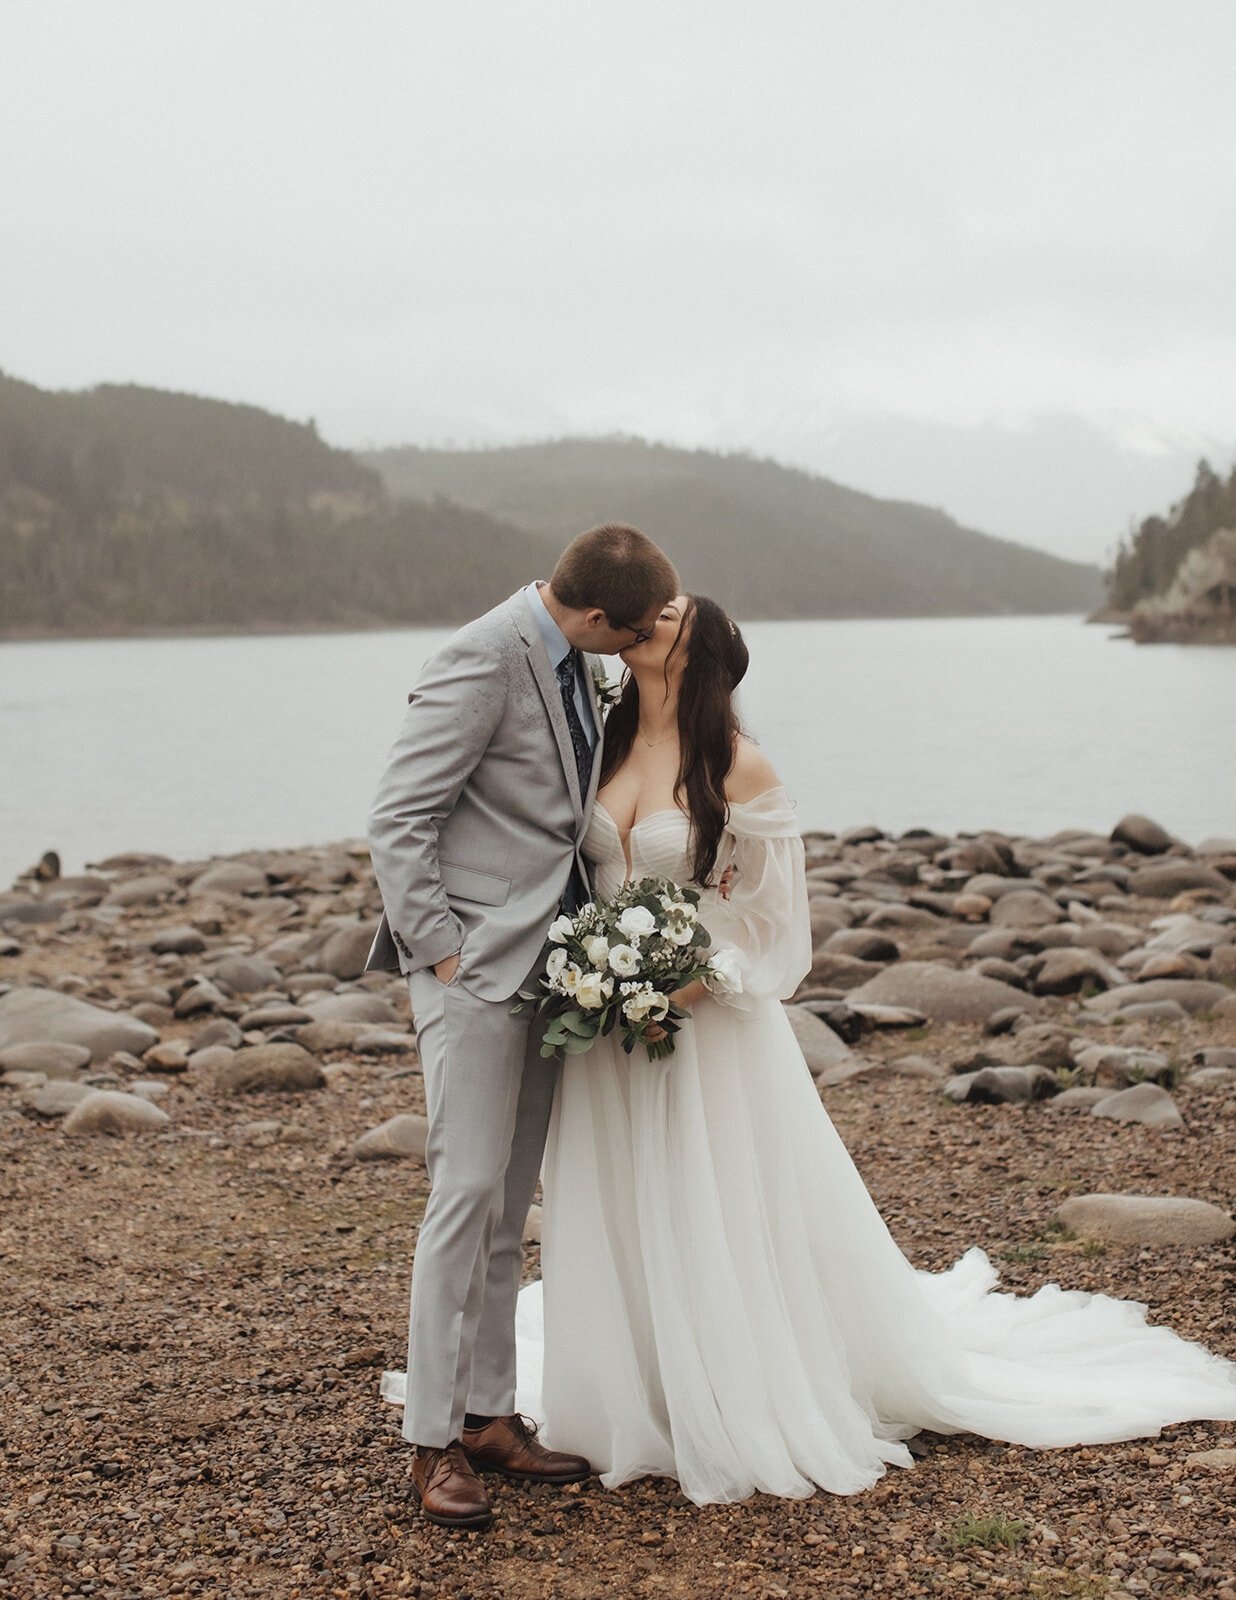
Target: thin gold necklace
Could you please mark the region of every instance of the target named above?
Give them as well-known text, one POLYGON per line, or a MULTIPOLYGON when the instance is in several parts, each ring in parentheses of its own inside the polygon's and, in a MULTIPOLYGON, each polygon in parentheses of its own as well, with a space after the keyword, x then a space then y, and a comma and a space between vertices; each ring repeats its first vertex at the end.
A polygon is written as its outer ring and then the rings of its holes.
POLYGON ((674 740, 677 736, 676 730, 669 735, 662 739, 657 741, 651 741, 643 734, 641 730, 637 729, 638 736, 649 748, 655 748, 670 742, 674 740))

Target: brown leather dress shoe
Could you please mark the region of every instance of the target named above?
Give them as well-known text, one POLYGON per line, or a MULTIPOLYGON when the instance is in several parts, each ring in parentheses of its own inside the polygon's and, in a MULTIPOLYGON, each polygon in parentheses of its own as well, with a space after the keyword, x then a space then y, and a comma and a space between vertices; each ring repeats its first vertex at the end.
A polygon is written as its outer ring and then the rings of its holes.
POLYGON ((510 1417, 495 1418, 481 1428, 464 1428, 462 1435, 463 1448, 471 1464, 479 1470, 494 1470, 520 1481, 565 1484, 585 1480, 593 1471, 587 1459, 581 1456, 548 1450, 536 1441, 537 1425, 529 1418, 517 1414, 510 1417))
POLYGON ((412 1474, 413 1487, 421 1504, 424 1516, 433 1523, 447 1527, 478 1528, 488 1526, 492 1519, 492 1509, 487 1491, 468 1462, 461 1443, 456 1441, 443 1448, 417 1446, 413 1453, 412 1474))

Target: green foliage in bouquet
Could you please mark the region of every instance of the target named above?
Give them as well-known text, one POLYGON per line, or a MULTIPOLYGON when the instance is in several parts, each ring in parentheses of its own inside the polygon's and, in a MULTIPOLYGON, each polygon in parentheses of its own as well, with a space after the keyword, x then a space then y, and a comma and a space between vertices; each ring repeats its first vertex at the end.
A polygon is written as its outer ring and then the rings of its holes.
POLYGON ((650 877, 627 883, 610 901, 587 903, 572 917, 560 916, 549 929, 543 970, 535 990, 520 992, 515 1011, 532 1010, 546 1020, 541 1056, 584 1054, 596 1040, 618 1028, 623 1049, 629 1054, 641 1042, 652 1060, 666 1058, 674 1050, 674 1036, 688 1014, 670 1001, 670 994, 697 980, 717 990, 734 992, 740 985, 730 951, 708 953, 713 940, 698 916, 699 892, 662 878, 650 877), (652 1025, 659 1025, 667 1037, 653 1042, 646 1037, 652 1025))

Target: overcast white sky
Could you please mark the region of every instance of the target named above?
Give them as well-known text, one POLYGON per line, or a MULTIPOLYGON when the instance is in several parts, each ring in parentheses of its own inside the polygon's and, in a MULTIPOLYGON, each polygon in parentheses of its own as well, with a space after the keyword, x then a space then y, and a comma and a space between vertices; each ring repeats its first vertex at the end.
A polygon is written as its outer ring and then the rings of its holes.
POLYGON ((1200 448, 1228 466, 1236 438, 1236 95, 1236 3, 1224 0, 693 0, 0 0, 0 368, 48 387, 130 380, 256 403, 317 423, 335 443, 489 442, 618 429, 672 442, 754 449, 881 492, 929 499, 978 526, 1088 558, 1099 557, 1127 520, 1182 492, 1200 448))

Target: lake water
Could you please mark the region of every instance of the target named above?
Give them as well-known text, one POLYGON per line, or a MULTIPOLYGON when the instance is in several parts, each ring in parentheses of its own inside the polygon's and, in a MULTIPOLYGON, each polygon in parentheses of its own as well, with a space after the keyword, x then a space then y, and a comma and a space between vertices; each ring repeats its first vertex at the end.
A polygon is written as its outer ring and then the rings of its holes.
MULTIPOLYGON (((745 628, 753 663, 740 697, 744 720, 798 800, 803 826, 836 830, 871 821, 892 832, 919 825, 950 832, 988 827, 1041 835, 1069 826, 1108 830, 1127 810, 1143 811, 1189 842, 1236 833, 1236 648, 1133 645, 1075 617, 759 623, 745 628)), ((418 669, 447 631, 419 629, 345 634, 0 643, 0 887, 51 847, 61 852, 66 872, 120 850, 150 850, 185 859, 249 848, 295 846, 363 835, 371 795, 418 669)))

